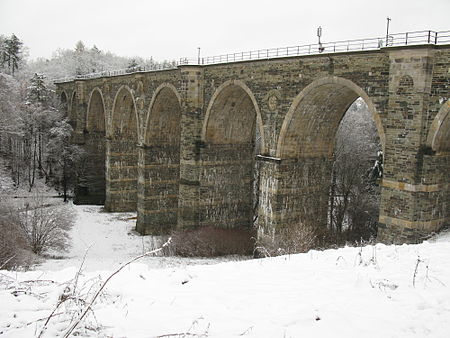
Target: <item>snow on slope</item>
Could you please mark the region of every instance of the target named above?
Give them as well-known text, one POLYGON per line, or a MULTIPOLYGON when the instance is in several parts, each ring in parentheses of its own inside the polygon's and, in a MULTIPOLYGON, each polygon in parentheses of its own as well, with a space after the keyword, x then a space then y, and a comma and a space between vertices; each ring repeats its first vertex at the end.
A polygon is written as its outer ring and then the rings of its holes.
MULTIPOLYGON (((103 212, 103 208, 99 206, 72 206, 76 210, 77 219, 71 232, 72 246, 68 252, 61 255, 66 259, 58 259, 48 260, 39 267, 40 270, 59 270, 63 268, 72 266, 79 267, 86 253, 86 259, 84 266, 84 271, 110 270, 131 259, 155 247, 156 244, 152 243, 150 236, 141 236, 134 231, 136 213, 109 213, 103 212)), ((199 263, 208 264, 219 262, 224 259, 185 259, 173 257, 147 257, 143 261, 151 267, 180 266, 199 263)), ((57 252, 57 256, 62 254, 57 252)))
MULTIPOLYGON (((214 337, 450 337, 450 236, 448 232, 435 240, 418 245, 387 246, 381 245, 310 252, 303 254, 256 260, 225 262, 199 260, 195 262, 155 258, 128 266, 112 279, 94 306, 95 318, 89 315, 80 333, 93 337, 152 337, 180 333, 214 337), (195 264, 200 262, 217 263, 213 265, 195 264)), ((43 324, 77 271, 76 259, 90 242, 103 243, 92 247, 86 264, 98 267, 103 271, 89 269, 81 275, 77 285, 79 290, 92 294, 91 286, 98 287, 99 278, 104 281, 117 264, 142 251, 140 238, 127 234, 132 226, 130 221, 116 221, 117 215, 100 213, 93 207, 78 207, 80 219, 88 219, 89 223, 84 230, 78 221, 79 237, 74 236, 73 257, 65 260, 47 262, 36 272, 0 272, 0 333, 3 337, 33 337, 39 333, 43 324), (93 228, 99 228, 103 238, 95 240, 98 234, 93 228), (107 256, 117 251, 118 256, 102 257, 102 250, 107 256), (115 230, 104 230, 109 226, 115 230)), ((43 337, 62 336, 69 323, 71 307, 65 304, 55 313, 63 313, 51 319, 43 337)))

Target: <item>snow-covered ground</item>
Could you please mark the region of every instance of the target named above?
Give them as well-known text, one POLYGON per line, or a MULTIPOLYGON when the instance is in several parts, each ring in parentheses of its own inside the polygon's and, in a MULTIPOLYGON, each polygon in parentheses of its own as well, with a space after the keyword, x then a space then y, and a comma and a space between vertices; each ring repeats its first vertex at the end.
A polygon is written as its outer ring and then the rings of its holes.
MULTIPOLYGON (((84 271, 111 270, 123 263, 133 258, 157 247, 158 243, 153 242, 151 236, 141 236, 135 232, 136 213, 111 213, 103 212, 103 208, 99 206, 72 206, 76 212, 77 218, 74 227, 71 232, 72 246, 68 253, 56 253, 56 257, 61 255, 63 259, 51 259, 42 264, 39 269, 45 271, 53 271, 72 266, 78 267, 85 260, 83 267, 84 271)), ((195 264, 211 264, 216 263, 225 259, 186 259, 174 257, 147 257, 139 261, 153 268, 160 268, 170 266, 181 266, 195 264)), ((227 258, 228 259, 244 259, 237 257, 227 258)))
MULTIPOLYGON (((303 254, 256 260, 193 260, 155 257, 147 258, 126 267, 109 281, 78 330, 81 335, 92 337, 344 337, 450 337, 450 232, 445 232, 435 239, 419 245, 385 246, 381 245, 310 252, 303 254)), ((64 259, 49 260, 33 271, 23 272, 0 271, 0 337, 37 337, 51 312, 55 311, 41 337, 64 336, 72 318, 76 318, 101 284, 121 264, 149 248, 148 240, 133 233, 134 221, 131 214, 104 214, 99 207, 76 206, 78 218, 72 233, 73 246, 64 259), (82 259, 88 249, 82 273, 76 278, 82 259), (55 310, 62 298, 66 300, 55 310)))

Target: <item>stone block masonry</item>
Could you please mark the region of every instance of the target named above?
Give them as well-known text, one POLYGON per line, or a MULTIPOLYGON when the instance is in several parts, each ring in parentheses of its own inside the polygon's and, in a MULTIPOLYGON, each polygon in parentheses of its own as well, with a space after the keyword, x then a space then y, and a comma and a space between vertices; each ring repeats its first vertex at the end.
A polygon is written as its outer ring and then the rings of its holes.
POLYGON ((74 141, 83 144, 95 165, 88 167, 77 191, 77 201, 101 201, 104 194, 106 209, 112 211, 138 210, 137 230, 143 234, 167 234, 176 229, 189 229, 204 226, 227 228, 248 228, 258 225, 260 235, 271 239, 283 227, 309 225, 324 228, 327 219, 328 199, 335 135, 340 122, 348 107, 359 97, 364 100, 373 116, 385 154, 384 175, 382 183, 378 240, 385 242, 415 242, 450 224, 450 46, 418 46, 385 48, 381 50, 291 57, 200 66, 181 66, 177 69, 82 80, 57 84, 62 97, 68 98, 69 115, 75 127, 74 141), (105 171, 100 168, 104 149, 105 171))

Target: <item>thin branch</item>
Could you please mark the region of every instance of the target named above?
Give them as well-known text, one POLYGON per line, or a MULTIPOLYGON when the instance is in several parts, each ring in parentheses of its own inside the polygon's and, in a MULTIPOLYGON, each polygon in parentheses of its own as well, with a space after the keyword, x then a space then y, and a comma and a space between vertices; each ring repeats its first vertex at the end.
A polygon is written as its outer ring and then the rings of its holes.
POLYGON ((418 256, 416 263, 414 272, 413 277, 413 287, 415 287, 415 282, 418 271, 419 264, 423 261, 420 258, 420 256, 418 256))
POLYGON ((73 294, 74 296, 77 287, 79 276, 81 275, 82 269, 84 265, 87 255, 88 251, 89 251, 93 244, 91 244, 85 251, 83 258, 78 271, 77 272, 75 278, 73 290, 73 294))
POLYGON ((208 334, 206 333, 198 334, 186 332, 183 332, 181 333, 166 334, 162 335, 154 336, 153 338, 173 337, 177 337, 182 338, 186 336, 197 337, 208 337, 208 334))
POLYGON ((68 330, 64 335, 64 338, 68 338, 90 310, 99 295, 109 281, 124 268, 130 264, 144 257, 157 253, 161 251, 170 244, 172 238, 169 238, 167 242, 163 244, 160 248, 147 252, 130 260, 124 264, 116 270, 111 274, 109 276, 103 283, 99 289, 85 308, 79 318, 72 324, 68 330))
POLYGON ((10 261, 16 257, 16 255, 14 255, 12 256, 5 261, 0 267, 0 270, 2 270, 10 261))

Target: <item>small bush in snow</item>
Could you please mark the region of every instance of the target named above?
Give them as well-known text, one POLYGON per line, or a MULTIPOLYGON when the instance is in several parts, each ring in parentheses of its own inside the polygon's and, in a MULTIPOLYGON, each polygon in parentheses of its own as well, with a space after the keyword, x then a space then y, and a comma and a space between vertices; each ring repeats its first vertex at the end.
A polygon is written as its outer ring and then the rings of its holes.
POLYGON ((61 206, 46 206, 43 202, 42 197, 35 195, 23 210, 10 212, 10 218, 25 239, 34 254, 43 254, 51 249, 64 251, 69 248, 69 235, 68 231, 72 228, 73 224, 74 216, 70 208, 65 205, 61 206))
POLYGON ((29 246, 23 234, 12 220, 8 212, 8 208, 5 201, 0 200, 0 269, 12 269, 20 266, 24 266, 30 264, 33 257, 29 253, 29 246))
POLYGON ((6 217, 0 217, 0 269, 13 269, 19 266, 27 265, 31 262, 32 256, 27 251, 28 245, 23 235, 16 226, 6 217))
POLYGON ((326 244, 327 238, 326 229, 321 229, 302 224, 298 224, 294 225, 290 225, 281 229, 278 229, 275 236, 259 236, 255 249, 255 257, 262 257, 273 256, 305 252, 315 248, 322 247, 326 244))
POLYGON ((251 229, 227 229, 211 227, 200 227, 200 228, 182 231, 175 231, 172 235, 172 243, 171 245, 173 253, 178 256, 189 257, 211 257, 235 254, 240 255, 251 255, 253 251, 255 232, 251 229))

